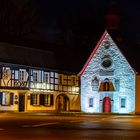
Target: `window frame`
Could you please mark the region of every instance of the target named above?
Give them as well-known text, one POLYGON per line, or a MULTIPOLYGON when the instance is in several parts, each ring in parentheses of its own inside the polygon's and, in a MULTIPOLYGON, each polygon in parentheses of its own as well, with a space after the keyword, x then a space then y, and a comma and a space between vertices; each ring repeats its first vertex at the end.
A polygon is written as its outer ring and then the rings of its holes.
POLYGON ((40 97, 39 99, 39 94, 37 93, 32 93, 32 104, 33 106, 37 106, 40 105, 39 101, 40 97))
POLYGON ((74 86, 76 86, 76 81, 77 83, 76 76, 72 76, 71 79, 73 87, 74 86))
POLYGON ((2 106, 9 106, 10 105, 10 94, 8 92, 2 92, 2 103, 1 104, 2 106), (6 100, 4 100, 4 97, 5 97, 6 100), (4 94, 6 95, 4 96, 4 94), (6 101, 7 100, 7 101, 6 101))
POLYGON ((6 80, 11 79, 11 68, 9 67, 3 67, 2 70, 2 79, 6 80))
POLYGON ((93 108, 94 106, 94 98, 93 97, 89 97, 88 100, 88 106, 89 108, 93 108))
POLYGON ((40 100, 41 102, 40 97, 41 93, 31 93, 30 97, 31 95, 30 101, 30 105, 35 106, 43 106, 41 105, 46 106, 53 106, 54 104, 54 95, 52 94, 41 94, 45 97, 43 97, 44 99, 43 100, 43 104, 41 104, 40 100))
POLYGON ((94 77, 91 82, 92 90, 94 91, 98 91, 99 87, 99 81, 97 77, 94 77))
POLYGON ((49 82, 49 74, 50 76, 49 72, 44 72, 44 74, 43 81, 48 84, 49 82), (46 77, 46 75, 47 75, 47 76, 46 77))
POLYGON ((126 107, 126 97, 120 97, 120 107, 121 109, 125 109, 126 107), (122 103, 123 101, 121 100, 124 100, 124 103, 122 103))
POLYGON ((33 82, 38 82, 39 80, 39 71, 33 70, 33 75, 32 73, 33 78, 33 82), (35 76, 35 74, 36 74, 36 75, 35 76))
POLYGON ((25 81, 25 77, 26 71, 25 69, 19 69, 19 80, 21 81, 25 81))
POLYGON ((63 75, 61 74, 59 74, 58 82, 59 80, 58 84, 59 82, 59 85, 63 85, 63 75), (61 77, 61 78, 60 79, 60 77, 61 77))
POLYGON ((107 69, 111 68, 113 64, 113 60, 109 57, 106 57, 102 59, 101 64, 102 68, 107 69))
POLYGON ((3 91, 5 92, 0 92, 0 105, 3 106, 7 106, 14 105, 14 93, 12 92, 3 91))
POLYGON ((53 106, 54 104, 54 95, 52 94, 44 94, 44 105, 47 106, 53 106), (53 96, 53 97, 52 98, 52 96, 53 96))

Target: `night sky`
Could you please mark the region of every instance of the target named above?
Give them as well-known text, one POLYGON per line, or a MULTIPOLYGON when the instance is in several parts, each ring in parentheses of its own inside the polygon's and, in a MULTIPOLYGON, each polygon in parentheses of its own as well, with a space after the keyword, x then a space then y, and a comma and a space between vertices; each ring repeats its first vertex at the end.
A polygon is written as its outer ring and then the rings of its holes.
MULTIPOLYGON (((104 18, 106 11, 110 4, 114 2, 115 1, 109 0, 102 1, 96 0, 66 0, 68 1, 63 0, 59 1, 55 0, 43 0, 40 2, 41 12, 42 12, 43 24, 41 32, 41 35, 43 32, 43 39, 50 41, 54 39, 55 41, 55 36, 59 31, 59 27, 58 25, 61 20, 65 25, 65 26, 69 26, 68 23, 72 21, 70 20, 74 20, 78 19, 81 15, 83 18, 82 22, 83 21, 89 16, 90 20, 95 22, 96 26, 96 28, 100 28, 100 25, 102 25, 104 21, 104 18)), ((138 1, 124 0, 116 0, 117 5, 119 10, 120 10, 121 18, 122 18, 121 22, 123 30, 124 31, 126 36, 138 41, 140 40, 140 18, 139 20, 140 14, 140 7, 139 9, 140 2, 138 1)))
MULTIPOLYGON (((22 15, 23 20, 26 16, 29 21, 34 19, 36 17, 34 21, 35 26, 37 23, 36 30, 36 31, 32 33, 32 38, 48 41, 46 42, 59 42, 59 33, 61 34, 62 30, 67 30, 67 32, 80 25, 83 30, 87 28, 86 26, 89 26, 96 29, 98 32, 98 29, 103 28, 105 29, 104 24, 104 18, 106 14, 107 9, 111 3, 116 3, 120 12, 122 29, 126 37, 128 37, 133 40, 139 42, 140 38, 140 18, 139 20, 140 14, 140 10, 139 6, 140 4, 139 0, 133 0, 135 1, 127 0, 106 0, 102 1, 98 0, 59 0, 61 1, 55 0, 23 0, 25 1, 19 0, 0 0, 0 4, 1 12, 3 9, 3 4, 6 8, 6 10, 12 13, 14 10, 11 3, 15 3, 13 4, 16 5, 15 10, 14 17, 18 16, 16 15, 20 10, 22 6, 24 8, 22 15), (34 15, 29 14, 33 11, 35 11, 34 15), (83 24, 86 20, 87 24, 83 24)), ((29 34, 28 34, 23 37, 30 36, 29 34)))
POLYGON ((103 0, 105 1, 97 0, 23 0, 5 0, 4 2, 1 0, 0 3, 0 7, 4 12, 3 7, 12 15, 7 21, 12 20, 12 22, 8 22, 13 26, 7 30, 8 25, 2 24, 0 25, 1 31, 0 35, 3 36, 13 36, 19 38, 28 42, 28 40, 32 40, 33 44, 23 43, 30 47, 47 50, 52 47, 53 49, 60 53, 58 56, 60 58, 59 62, 61 62, 60 66, 63 65, 65 70, 75 71, 79 71, 82 67, 86 61, 103 33, 105 29, 105 16, 110 5, 114 3, 116 4, 120 13, 121 19, 121 32, 123 40, 126 45, 129 59, 133 61, 131 63, 135 62, 134 66, 138 71, 140 70, 138 61, 139 57, 140 45, 140 7, 139 9, 140 2, 135 0, 136 1, 126 0, 103 0), (65 62, 68 66, 64 66, 65 62), (30 32, 30 27, 32 29, 30 32), (73 61, 71 65, 71 61, 73 61))
POLYGON ((40 29, 41 35, 41 39, 58 44, 60 44, 66 47, 69 47, 76 51, 73 58, 76 64, 79 64, 80 69, 86 61, 89 56, 91 52, 94 48, 105 29, 105 16, 110 5, 115 3, 120 13, 121 19, 121 30, 122 38, 124 42, 125 46, 119 46, 125 53, 128 60, 136 70, 136 71, 140 71, 139 63, 138 58, 139 60, 140 42, 140 18, 139 20, 140 14, 140 7, 139 9, 140 1, 118 0, 115 1, 111 0, 100 1, 98 0, 87 0, 83 1, 79 0, 66 0, 68 1, 63 0, 59 1, 49 0, 45 0, 40 3, 42 14, 43 22, 41 30, 40 29), (64 34, 65 37, 60 38, 61 34, 64 34), (80 59, 74 59, 78 57, 80 59))

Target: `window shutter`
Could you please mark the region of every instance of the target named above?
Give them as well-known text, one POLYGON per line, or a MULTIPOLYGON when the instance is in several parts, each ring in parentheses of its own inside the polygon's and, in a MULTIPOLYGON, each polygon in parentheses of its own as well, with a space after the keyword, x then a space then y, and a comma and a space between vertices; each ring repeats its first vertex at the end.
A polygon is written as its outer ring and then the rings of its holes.
POLYGON ((53 94, 51 94, 50 97, 50 105, 53 105, 53 94))
POLYGON ((40 94, 40 105, 44 105, 44 94, 40 94))
POLYGON ((33 94, 30 94, 30 105, 33 105, 33 94))
POLYGON ((2 104, 2 92, 0 92, 0 104, 2 104))
POLYGON ((14 93, 10 93, 10 105, 13 105, 14 103, 14 93))

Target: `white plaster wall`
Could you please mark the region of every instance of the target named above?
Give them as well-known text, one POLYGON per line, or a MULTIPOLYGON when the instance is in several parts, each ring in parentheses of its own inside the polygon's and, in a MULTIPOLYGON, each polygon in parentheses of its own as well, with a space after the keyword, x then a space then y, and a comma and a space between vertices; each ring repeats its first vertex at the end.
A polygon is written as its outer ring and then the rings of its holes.
POLYGON ((110 97, 111 95, 113 99, 112 106, 112 112, 119 113, 127 113, 134 112, 135 108, 135 74, 133 70, 125 58, 116 45, 108 34, 105 36, 105 40, 107 36, 109 39, 110 45, 111 45, 109 49, 105 49, 104 47, 104 43, 102 42, 96 51, 96 52, 91 60, 88 65, 81 77, 81 110, 85 112, 101 112, 101 108, 99 104, 101 104, 99 100, 101 97, 99 96, 102 96, 102 93, 97 91, 92 91, 92 89, 91 82, 94 76, 97 76, 100 82, 107 78, 113 81, 116 79, 119 79, 120 81, 120 88, 119 92, 115 91, 115 92, 110 93, 110 97), (114 75, 108 76, 101 76, 100 74, 100 70, 104 70, 106 69, 101 66, 102 58, 106 55, 110 56, 110 57, 113 62, 112 66, 106 70, 110 70, 114 71, 114 75), (126 97, 127 102, 126 107, 125 109, 121 109, 120 106, 120 97, 126 97), (94 104, 95 103, 94 107, 92 109, 88 107, 88 98, 93 96, 95 100, 94 104))

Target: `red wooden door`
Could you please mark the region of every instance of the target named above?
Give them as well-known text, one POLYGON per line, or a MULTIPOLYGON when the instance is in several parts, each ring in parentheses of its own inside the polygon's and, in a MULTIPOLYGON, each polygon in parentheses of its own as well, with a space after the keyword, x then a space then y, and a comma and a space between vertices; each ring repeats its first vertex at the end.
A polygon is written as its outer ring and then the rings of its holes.
POLYGON ((104 97, 103 102, 103 112, 111 112, 111 101, 110 97, 104 97))

